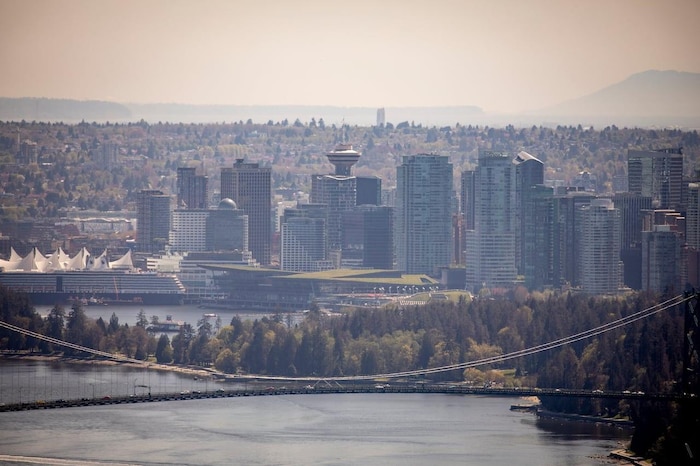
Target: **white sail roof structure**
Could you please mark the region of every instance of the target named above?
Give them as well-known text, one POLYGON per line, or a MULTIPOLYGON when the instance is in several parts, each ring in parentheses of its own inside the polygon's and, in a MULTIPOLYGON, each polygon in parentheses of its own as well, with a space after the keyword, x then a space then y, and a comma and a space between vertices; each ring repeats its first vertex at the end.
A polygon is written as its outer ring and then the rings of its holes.
POLYGON ((89 270, 107 270, 110 268, 109 263, 107 256, 107 251, 105 250, 101 255, 97 257, 91 256, 89 257, 86 268, 89 270))
POLYGON ((71 270, 84 270, 86 267, 88 258, 90 257, 90 254, 84 246, 74 257, 70 259, 66 269, 71 270))
POLYGON ((18 262, 22 260, 22 257, 11 247, 10 257, 9 261, 14 262, 18 262))
POLYGON ((81 271, 85 270, 96 271, 105 271, 113 269, 127 271, 134 270, 132 255, 130 250, 118 259, 110 262, 106 250, 100 255, 96 257, 91 255, 89 251, 83 247, 75 256, 71 257, 60 248, 46 258, 36 247, 24 257, 19 256, 12 248, 9 261, 0 259, 0 270, 7 272, 13 271, 40 272, 71 271, 81 271))
POLYGON ((27 271, 43 271, 45 266, 46 258, 40 253, 36 247, 31 250, 32 251, 23 258, 19 262, 16 266, 16 270, 27 271))
POLYGON ((22 261, 22 257, 17 254, 13 247, 11 248, 9 260, 4 260, 0 259, 0 269, 5 270, 16 270, 18 265, 22 261))
POLYGON ((47 272, 60 270, 64 270, 66 269, 70 259, 68 255, 59 247, 55 252, 48 257, 47 264, 44 270, 47 272))
POLYGON ((120 258, 114 261, 110 262, 109 267, 113 269, 120 269, 130 270, 134 269, 134 267, 131 255, 131 250, 130 250, 120 258))

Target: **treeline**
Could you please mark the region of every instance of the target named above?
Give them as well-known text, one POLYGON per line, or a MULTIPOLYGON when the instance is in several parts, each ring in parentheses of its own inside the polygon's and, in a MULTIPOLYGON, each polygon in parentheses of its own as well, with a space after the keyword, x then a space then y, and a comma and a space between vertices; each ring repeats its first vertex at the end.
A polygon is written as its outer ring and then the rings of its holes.
MULTIPOLYGON (((150 322, 142 310, 135 326, 121 325, 114 314, 109 321, 89 319, 78 304, 67 310, 56 305, 44 319, 36 313, 25 296, 0 288, 1 317, 3 321, 35 332, 83 346, 145 360, 154 357, 161 362, 210 366, 227 373, 247 373, 294 376, 316 375, 322 377, 390 373, 450 365, 513 352, 579 333, 648 308, 657 303, 655 297, 642 293, 616 298, 591 297, 586 295, 533 293, 514 299, 483 299, 434 302, 424 306, 359 309, 332 317, 313 309, 304 321, 292 326, 282 315, 253 321, 242 321, 236 316, 226 325, 214 326, 204 318, 194 326, 187 324, 171 339, 164 335, 156 336, 146 330, 150 322)), ((483 370, 434 374, 433 378, 449 380, 486 381, 484 370, 514 368, 523 381, 543 387, 647 391, 672 391, 681 376, 683 356, 683 308, 679 306, 622 328, 559 348, 489 366, 483 370)), ((12 350, 62 351, 72 355, 79 351, 0 329, 0 348, 12 350)))
MULTIPOLYGON (((24 296, 0 290, 2 321, 80 345, 144 360, 154 358, 160 362, 212 366, 223 372, 323 377, 390 373, 450 365, 518 351, 582 332, 646 309, 658 303, 658 297, 640 293, 614 298, 592 297, 581 294, 514 293, 511 299, 482 299, 430 303, 424 306, 358 309, 332 318, 313 308, 304 321, 293 326, 281 316, 245 322, 236 317, 227 325, 216 328, 204 318, 194 326, 186 325, 172 338, 147 333, 148 320, 142 310, 135 326, 120 325, 114 315, 109 322, 88 319, 79 305, 66 312, 58 305, 44 318, 37 316, 24 296)), ((434 380, 462 380, 473 383, 503 383, 513 385, 614 391, 672 392, 682 380, 684 308, 678 306, 619 329, 555 349, 485 367, 439 373, 428 376, 434 380), (505 378, 503 369, 515 369, 516 378, 505 378)), ((639 421, 636 450, 644 454, 669 425, 677 407, 666 404, 650 406, 612 400, 556 399, 542 399, 548 409, 596 415, 629 415, 639 421)), ((63 351, 69 355, 76 351, 0 329, 0 349, 31 349, 44 352, 63 351)), ((662 450, 663 443, 657 443, 655 449, 662 450)))

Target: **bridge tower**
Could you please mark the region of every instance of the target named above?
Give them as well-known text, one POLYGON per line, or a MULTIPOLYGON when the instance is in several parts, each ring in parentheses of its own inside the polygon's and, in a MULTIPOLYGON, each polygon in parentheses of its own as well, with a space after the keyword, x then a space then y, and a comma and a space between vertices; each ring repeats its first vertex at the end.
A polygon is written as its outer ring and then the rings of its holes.
POLYGON ((700 358, 699 354, 700 350, 700 294, 693 289, 685 291, 686 300, 685 305, 684 357, 683 362, 682 384, 681 389, 682 393, 693 394, 700 395, 700 358))

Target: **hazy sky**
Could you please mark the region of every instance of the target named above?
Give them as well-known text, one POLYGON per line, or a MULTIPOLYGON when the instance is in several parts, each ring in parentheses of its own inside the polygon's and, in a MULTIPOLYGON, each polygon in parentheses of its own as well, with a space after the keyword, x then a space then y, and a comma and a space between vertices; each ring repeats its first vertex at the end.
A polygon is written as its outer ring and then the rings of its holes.
POLYGON ((93 99, 143 103, 168 102, 203 104, 292 104, 383 107, 409 106, 476 105, 489 112, 506 112, 543 107, 590 93, 648 69, 700 72, 700 0, 351 0, 343 2, 330 0, 0 0, 0 96, 93 99))

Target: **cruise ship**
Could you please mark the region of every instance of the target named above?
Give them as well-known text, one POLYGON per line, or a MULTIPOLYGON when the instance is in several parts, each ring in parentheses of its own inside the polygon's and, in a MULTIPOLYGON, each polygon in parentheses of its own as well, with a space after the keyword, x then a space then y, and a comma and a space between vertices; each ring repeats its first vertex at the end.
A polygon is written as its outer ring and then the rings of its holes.
POLYGON ((106 252, 97 257, 92 256, 84 247, 76 256, 70 257, 60 249, 48 256, 43 256, 36 248, 23 258, 12 249, 9 260, 0 260, 0 285, 12 290, 28 293, 34 305, 69 304, 93 299, 105 304, 145 304, 174 305, 183 303, 186 289, 175 275, 140 271, 133 266, 130 252, 114 261, 108 259, 106 252))

